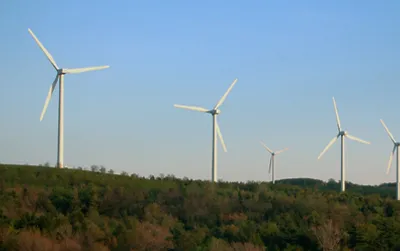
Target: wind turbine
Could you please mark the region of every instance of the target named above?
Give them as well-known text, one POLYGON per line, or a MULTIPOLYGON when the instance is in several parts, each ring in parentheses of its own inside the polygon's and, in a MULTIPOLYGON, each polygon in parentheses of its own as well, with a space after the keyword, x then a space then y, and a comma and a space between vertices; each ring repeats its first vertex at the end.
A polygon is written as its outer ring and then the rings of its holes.
POLYGON ((393 156, 396 150, 396 199, 399 200, 400 200, 400 193, 399 184, 400 180, 399 163, 399 152, 398 148, 400 144, 400 142, 397 142, 382 119, 380 120, 387 133, 392 141, 394 145, 393 149, 390 155, 387 171, 387 175, 389 173, 392 162, 393 156))
POLYGON ((269 148, 262 142, 260 142, 264 147, 271 155, 269 165, 269 172, 270 174, 272 169, 272 182, 274 185, 275 181, 275 156, 289 149, 287 148, 274 152, 269 148))
POLYGON ((361 143, 367 144, 371 144, 368 142, 348 134, 348 132, 342 130, 337 108, 336 103, 334 97, 333 98, 333 102, 336 115, 336 119, 337 123, 338 133, 328 144, 318 157, 318 161, 322 156, 336 141, 340 136, 341 138, 341 191, 344 192, 345 190, 345 163, 344 159, 345 155, 344 148, 344 137, 346 137, 352 140, 357 141, 361 143))
POLYGON ((29 27, 28 29, 29 32, 38 45, 44 53, 56 71, 57 73, 55 78, 50 88, 40 117, 40 121, 42 121, 53 92, 57 84, 57 81, 59 81, 59 98, 58 121, 58 140, 57 163, 57 167, 63 168, 63 155, 64 151, 63 147, 64 143, 64 97, 64 74, 74 74, 81 73, 89 71, 100 70, 105 69, 110 67, 108 66, 101 66, 81 68, 75 68, 71 69, 65 68, 59 68, 56 63, 52 56, 42 44, 35 35, 29 27))
POLYGON ((195 106, 191 106, 181 105, 174 104, 174 107, 179 108, 202 112, 204 113, 208 113, 212 115, 213 122, 212 145, 212 180, 213 182, 217 182, 217 139, 216 135, 218 134, 218 136, 220 140, 224 151, 227 152, 226 146, 223 139, 219 126, 218 127, 217 117, 220 113, 220 110, 218 108, 222 105, 226 98, 229 93, 237 81, 237 77, 232 83, 228 89, 218 102, 213 109, 209 110, 205 108, 195 106))

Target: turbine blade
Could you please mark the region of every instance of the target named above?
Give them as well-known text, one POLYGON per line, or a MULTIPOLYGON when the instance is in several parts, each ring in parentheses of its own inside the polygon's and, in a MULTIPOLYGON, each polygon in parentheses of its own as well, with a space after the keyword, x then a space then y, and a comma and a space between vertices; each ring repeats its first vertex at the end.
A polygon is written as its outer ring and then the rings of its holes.
POLYGON ((214 108, 214 109, 218 109, 218 107, 220 107, 233 87, 237 81, 238 79, 236 78, 232 83, 228 89, 225 93, 221 98, 214 108))
POLYGON ((396 148, 396 144, 393 148, 392 152, 391 152, 389 160, 387 170, 386 172, 388 175, 391 167, 393 156, 395 152, 396 148))
POLYGON ((224 150, 224 152, 227 152, 226 146, 223 139, 220 129, 220 128, 218 124, 217 119, 216 121, 216 128, 218 136, 221 142, 221 144, 224 150))
POLYGON ((32 30, 28 28, 28 30, 31 35, 42 50, 50 62, 57 71, 59 69, 55 61, 52 56, 42 44, 35 35, 32 31, 32 30))
POLYGON ((266 148, 266 150, 270 152, 272 155, 273 151, 269 148, 264 144, 264 143, 260 141, 260 143, 264 146, 262 147, 266 148))
POLYGON ((270 158, 269 169, 269 173, 268 171, 269 175, 271 173, 272 163, 272 155, 270 158))
POLYGON ((340 133, 341 129, 341 125, 339 116, 337 108, 336 102, 334 98, 333 96, 333 100, 336 117, 338 130, 340 133))
POLYGON ((396 143, 396 140, 395 139, 391 133, 386 125, 382 119, 380 119, 381 122, 386 131, 393 143, 396 143))
POLYGON ((94 67, 77 68, 71 69, 63 69, 63 72, 69 74, 74 74, 81 73, 85 72, 90 71, 100 70, 109 68, 109 66, 96 66, 94 67))
POLYGON ((287 148, 280 150, 276 152, 275 151, 275 155, 276 155, 285 151, 289 149, 287 148))
POLYGON ((55 79, 50 87, 48 94, 46 98, 44 106, 40 117, 40 120, 41 122, 43 118, 47 109, 47 107, 51 98, 53 92, 57 84, 57 83, 59 76, 58 74, 57 74, 55 79))
POLYGON ((325 152, 333 145, 339 136, 340 135, 336 136, 328 143, 328 144, 320 154, 317 159, 320 159, 325 152))
POLYGON ((179 108, 191 110, 203 112, 207 112, 210 110, 201 107, 191 106, 182 105, 174 104, 174 107, 179 108))
POLYGON ((357 141, 364 144, 370 144, 370 142, 365 141, 354 136, 348 134, 344 135, 350 139, 355 140, 353 141, 357 141))

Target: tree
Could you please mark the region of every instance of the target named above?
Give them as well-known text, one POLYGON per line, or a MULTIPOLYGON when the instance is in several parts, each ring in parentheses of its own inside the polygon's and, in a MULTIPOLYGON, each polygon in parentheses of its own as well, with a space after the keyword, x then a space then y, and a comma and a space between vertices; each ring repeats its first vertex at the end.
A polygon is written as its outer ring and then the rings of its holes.
POLYGON ((91 167, 91 171, 94 172, 98 172, 99 168, 97 165, 92 165, 91 167))
POLYGON ((102 164, 100 167, 100 172, 102 173, 106 173, 106 169, 102 164))
POLYGON ((339 229, 338 225, 333 222, 332 219, 327 219, 323 225, 313 227, 312 230, 314 234, 317 239, 320 246, 324 251, 332 251, 336 250, 339 246, 342 237, 342 233, 340 227, 339 229))

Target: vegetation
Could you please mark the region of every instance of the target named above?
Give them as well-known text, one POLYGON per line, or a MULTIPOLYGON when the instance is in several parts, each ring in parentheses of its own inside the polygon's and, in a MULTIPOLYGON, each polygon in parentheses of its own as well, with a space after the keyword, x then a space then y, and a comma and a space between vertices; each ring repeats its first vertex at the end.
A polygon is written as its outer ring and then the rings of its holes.
POLYGON ((48 167, 0 165, 0 250, 20 250, 24 251, 43 250, 75 251, 82 250, 104 251, 109 250, 183 250, 187 251, 266 250, 400 250, 400 203, 393 199, 395 191, 393 183, 376 186, 363 186, 347 183, 348 193, 338 193, 339 184, 332 180, 326 182, 310 179, 294 179, 278 181, 275 185, 268 183, 234 183, 222 182, 215 184, 203 181, 185 179, 181 180, 170 176, 144 178, 129 174, 117 175, 103 167, 94 167, 89 171, 74 169, 57 169, 48 167))

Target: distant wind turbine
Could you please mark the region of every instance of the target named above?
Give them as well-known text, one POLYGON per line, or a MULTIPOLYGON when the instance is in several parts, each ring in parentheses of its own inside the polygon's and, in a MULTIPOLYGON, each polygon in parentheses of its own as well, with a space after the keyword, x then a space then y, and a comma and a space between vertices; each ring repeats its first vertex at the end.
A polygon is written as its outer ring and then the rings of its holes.
POLYGON ((346 137, 352 140, 357 141, 361 143, 367 144, 371 144, 368 142, 348 134, 348 132, 342 130, 339 116, 336 104, 334 97, 333 98, 333 102, 336 115, 337 124, 338 132, 337 136, 334 137, 328 144, 318 157, 319 160, 325 152, 336 142, 337 138, 341 137, 341 191, 344 192, 345 190, 345 163, 344 159, 345 155, 344 148, 344 137, 346 137))
POLYGON ((216 135, 218 134, 218 136, 221 142, 221 144, 225 152, 227 152, 227 151, 217 120, 217 115, 221 114, 219 109, 218 109, 223 103, 229 93, 237 81, 237 79, 235 79, 230 86, 226 92, 215 106, 213 109, 209 110, 205 108, 194 106, 179 105, 175 104, 174 107, 179 108, 202 112, 204 113, 208 113, 212 115, 213 123, 212 146, 212 180, 213 182, 217 182, 217 139, 216 135))
POLYGON ((89 71, 100 70, 105 69, 110 67, 108 66, 101 66, 69 69, 65 68, 59 68, 56 63, 52 56, 42 44, 34 34, 31 29, 28 29, 29 32, 55 69, 57 74, 49 90, 42 112, 40 117, 40 121, 42 121, 53 92, 57 84, 58 79, 59 81, 59 99, 58 122, 58 140, 57 163, 57 167, 63 168, 63 156, 64 152, 63 148, 64 142, 64 101, 64 74, 72 74, 81 73, 89 71))
POLYGON ((382 119, 380 120, 387 133, 392 141, 394 145, 392 152, 391 151, 387 170, 387 175, 389 172, 391 167, 393 156, 396 150, 396 199, 399 200, 400 200, 400 193, 399 184, 400 180, 399 163, 399 152, 398 148, 400 144, 400 142, 397 142, 382 119))
POLYGON ((260 142, 264 147, 271 155, 269 165, 269 172, 270 174, 272 169, 272 182, 274 185, 275 181, 275 156, 289 149, 287 148, 274 152, 269 148, 262 142, 260 142))

